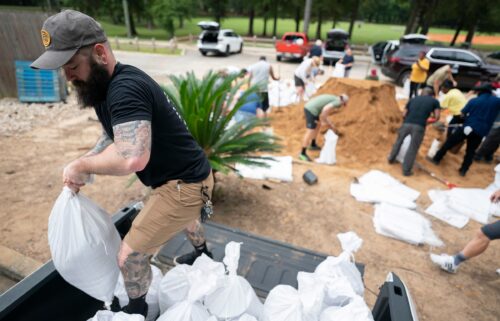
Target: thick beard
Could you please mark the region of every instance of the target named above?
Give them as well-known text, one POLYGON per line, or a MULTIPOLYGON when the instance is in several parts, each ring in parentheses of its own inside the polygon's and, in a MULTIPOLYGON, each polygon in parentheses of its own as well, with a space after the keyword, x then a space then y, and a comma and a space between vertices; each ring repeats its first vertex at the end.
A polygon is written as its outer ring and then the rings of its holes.
POLYGON ((105 67, 99 64, 90 56, 89 60, 90 72, 88 79, 85 81, 75 80, 71 82, 75 86, 78 101, 83 108, 88 107, 95 107, 106 99, 107 91, 111 77, 105 67))

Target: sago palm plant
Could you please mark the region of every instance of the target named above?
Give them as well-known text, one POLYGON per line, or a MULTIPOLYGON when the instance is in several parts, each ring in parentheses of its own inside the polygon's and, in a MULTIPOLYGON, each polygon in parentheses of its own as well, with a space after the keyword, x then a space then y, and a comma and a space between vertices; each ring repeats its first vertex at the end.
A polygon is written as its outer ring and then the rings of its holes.
POLYGON ((237 75, 222 78, 216 73, 210 72, 201 79, 197 79, 192 71, 183 76, 170 76, 173 86, 164 87, 165 92, 177 107, 179 113, 185 121, 192 135, 205 152, 213 169, 225 173, 235 170, 233 164, 238 163, 261 166, 265 166, 264 157, 258 155, 263 152, 278 152, 281 148, 278 138, 270 134, 255 130, 268 124, 268 120, 255 118, 230 125, 230 121, 238 110, 245 102, 248 96, 257 91, 257 87, 250 87, 239 97, 238 93, 243 84, 242 80, 236 83, 237 75), (235 106, 228 112, 228 106, 233 105, 235 106))

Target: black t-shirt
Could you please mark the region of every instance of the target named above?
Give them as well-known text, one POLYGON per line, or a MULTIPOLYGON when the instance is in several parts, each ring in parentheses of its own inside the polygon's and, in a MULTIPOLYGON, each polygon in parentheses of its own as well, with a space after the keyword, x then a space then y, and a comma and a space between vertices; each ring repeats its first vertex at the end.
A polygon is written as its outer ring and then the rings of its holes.
MULTIPOLYGON (((351 55, 347 55, 346 53, 342 59, 342 64, 345 65, 349 64, 354 62, 354 57, 351 55)), ((349 70, 353 67, 351 66, 347 67, 345 67, 345 70, 349 70)))
POLYGON ((203 151, 189 132, 186 125, 171 102, 157 83, 145 73, 135 67, 118 63, 114 70, 105 101, 95 107, 96 113, 107 135, 114 141, 113 126, 130 121, 146 120, 151 122, 152 142, 150 160, 144 169, 136 174, 144 185, 148 186, 157 187, 172 179, 178 179, 189 183, 201 181, 207 177, 211 170, 208 160, 203 151))
POLYGON ((410 100, 406 105, 407 113, 405 118, 404 123, 416 124, 425 127, 427 122, 427 120, 433 111, 440 108, 440 104, 436 99, 430 96, 422 95, 424 96, 418 96, 410 100))

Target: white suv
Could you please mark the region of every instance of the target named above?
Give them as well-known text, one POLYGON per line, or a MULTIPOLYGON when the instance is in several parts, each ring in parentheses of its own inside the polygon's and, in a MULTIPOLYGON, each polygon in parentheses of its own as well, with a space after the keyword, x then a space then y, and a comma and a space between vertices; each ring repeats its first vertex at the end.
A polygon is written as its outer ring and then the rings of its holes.
POLYGON ((228 29, 219 29, 219 24, 216 22, 207 22, 203 21, 198 23, 198 26, 203 30, 198 39, 197 46, 202 55, 206 55, 209 52, 213 52, 223 54, 227 56, 231 53, 241 53, 243 49, 243 39, 232 30, 228 29))

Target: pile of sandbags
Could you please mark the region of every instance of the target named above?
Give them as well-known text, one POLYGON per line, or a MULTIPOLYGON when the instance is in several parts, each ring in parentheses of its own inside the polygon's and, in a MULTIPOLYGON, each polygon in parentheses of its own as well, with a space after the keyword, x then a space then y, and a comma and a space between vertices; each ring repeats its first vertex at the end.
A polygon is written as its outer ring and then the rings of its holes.
POLYGON ((353 232, 336 235, 341 240, 343 251, 338 257, 329 257, 319 265, 313 273, 299 272, 297 277, 298 283, 298 290, 288 285, 279 285, 271 290, 264 304, 263 321, 346 321, 350 320, 365 321, 373 320, 371 312, 363 299, 364 289, 362 278, 352 259, 354 252, 358 250, 362 243, 361 239, 353 232))

